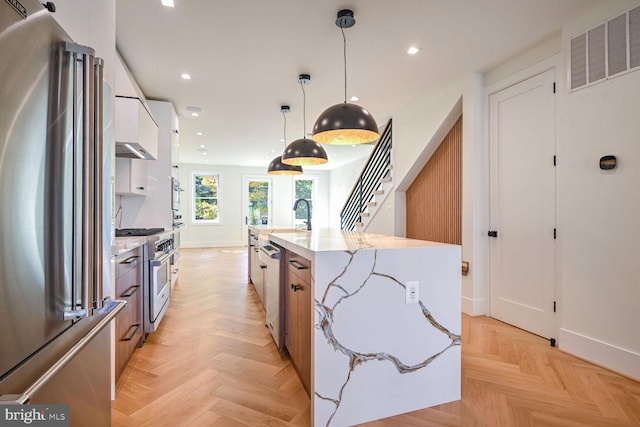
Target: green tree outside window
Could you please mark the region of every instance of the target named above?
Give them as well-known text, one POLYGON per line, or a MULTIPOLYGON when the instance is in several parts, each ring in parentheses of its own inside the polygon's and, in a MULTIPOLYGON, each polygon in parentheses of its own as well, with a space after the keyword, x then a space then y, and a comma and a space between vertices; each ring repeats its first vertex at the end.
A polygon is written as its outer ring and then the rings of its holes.
MULTIPOLYGON (((306 199, 309 203, 313 213, 313 180, 301 179, 295 179, 295 200, 302 199, 306 199)), ((299 204, 298 208, 295 212, 295 220, 307 220, 307 209, 306 204, 299 204)))
POLYGON ((249 220, 251 225, 267 224, 269 216, 269 181, 249 181, 249 220))
POLYGON ((219 201, 218 197, 219 177, 218 175, 208 175, 203 174, 199 175, 194 175, 194 221, 219 221, 219 201))

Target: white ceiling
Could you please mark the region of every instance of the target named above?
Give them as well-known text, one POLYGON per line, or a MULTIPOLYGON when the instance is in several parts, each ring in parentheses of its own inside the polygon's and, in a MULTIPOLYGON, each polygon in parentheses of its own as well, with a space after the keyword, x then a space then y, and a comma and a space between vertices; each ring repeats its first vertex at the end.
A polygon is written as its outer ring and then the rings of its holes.
MULTIPOLYGON (((356 26, 345 30, 347 44, 348 96, 356 94, 382 127, 392 116, 395 109, 414 96, 428 96, 430 89, 472 72, 484 72, 553 34, 563 24, 601 0, 237 0, 175 0, 175 8, 162 7, 160 0, 117 0, 117 47, 148 99, 172 100, 180 118, 180 162, 221 165, 267 166, 283 149, 283 119, 279 109, 282 104, 291 105, 291 112, 287 116, 287 143, 303 136, 302 92, 298 80, 299 73, 311 73, 311 84, 307 86, 306 131, 310 132, 317 117, 326 107, 343 101, 344 80, 342 35, 334 23, 337 11, 347 7, 355 12, 356 26), (188 105, 204 109, 198 118, 192 117, 187 110, 188 105), (405 54, 409 46, 418 46, 421 50, 415 57, 405 54), (187 82, 179 77, 182 72, 189 72, 193 78, 187 82), (207 148, 207 155, 198 150, 202 144, 207 148)), ((330 163, 318 169, 330 169, 368 154, 371 146, 345 147, 327 147, 330 163)))

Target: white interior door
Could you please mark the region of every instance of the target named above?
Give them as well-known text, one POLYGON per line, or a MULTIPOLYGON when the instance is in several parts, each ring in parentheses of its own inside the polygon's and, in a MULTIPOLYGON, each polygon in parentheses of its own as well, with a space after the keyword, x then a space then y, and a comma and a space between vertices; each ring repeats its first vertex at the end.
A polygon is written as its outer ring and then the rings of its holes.
POLYGON ((555 98, 554 89, 555 71, 551 69, 491 95, 489 116, 490 164, 490 228, 498 234, 490 240, 490 266, 491 316, 518 327, 547 338, 555 337, 555 239, 555 98))

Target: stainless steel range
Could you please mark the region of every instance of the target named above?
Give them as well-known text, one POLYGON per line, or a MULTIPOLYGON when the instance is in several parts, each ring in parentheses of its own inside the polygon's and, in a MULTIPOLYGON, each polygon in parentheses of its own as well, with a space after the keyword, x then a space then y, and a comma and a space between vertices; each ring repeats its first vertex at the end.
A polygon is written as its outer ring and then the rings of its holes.
POLYGON ((144 294, 145 304, 145 322, 144 326, 145 334, 156 331, 169 303, 171 290, 171 257, 174 252, 173 232, 170 231, 148 237, 149 267, 146 271, 148 275, 148 280, 145 280, 145 290, 144 294))
POLYGON ((161 228, 146 229, 138 228, 134 229, 124 229, 116 230, 116 236, 147 236, 147 243, 144 248, 143 254, 144 266, 143 294, 144 302, 144 334, 155 332, 159 326, 170 300, 171 282, 171 258, 174 253, 174 236, 173 231, 165 231, 161 228))

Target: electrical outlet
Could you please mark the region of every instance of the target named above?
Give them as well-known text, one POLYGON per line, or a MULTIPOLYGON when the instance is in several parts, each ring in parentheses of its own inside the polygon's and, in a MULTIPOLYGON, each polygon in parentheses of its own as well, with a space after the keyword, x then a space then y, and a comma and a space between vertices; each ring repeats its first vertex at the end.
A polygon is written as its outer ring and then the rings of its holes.
POLYGON ((406 294, 405 297, 405 304, 414 304, 418 303, 419 299, 419 281, 409 281, 405 283, 406 294))

